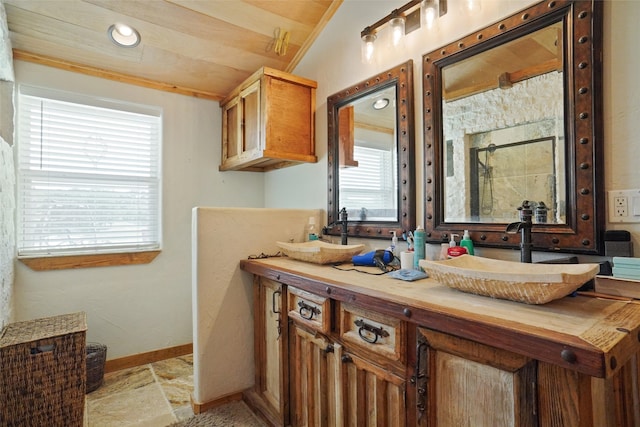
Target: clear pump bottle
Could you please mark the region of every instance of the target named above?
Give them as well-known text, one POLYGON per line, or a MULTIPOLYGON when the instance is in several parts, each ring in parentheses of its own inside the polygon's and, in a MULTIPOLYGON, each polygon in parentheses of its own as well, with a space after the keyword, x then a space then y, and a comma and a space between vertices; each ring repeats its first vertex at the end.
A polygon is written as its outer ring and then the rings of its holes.
POLYGON ((311 241, 318 240, 318 235, 316 230, 315 221, 315 217, 309 217, 309 221, 306 228, 305 235, 305 241, 311 241))

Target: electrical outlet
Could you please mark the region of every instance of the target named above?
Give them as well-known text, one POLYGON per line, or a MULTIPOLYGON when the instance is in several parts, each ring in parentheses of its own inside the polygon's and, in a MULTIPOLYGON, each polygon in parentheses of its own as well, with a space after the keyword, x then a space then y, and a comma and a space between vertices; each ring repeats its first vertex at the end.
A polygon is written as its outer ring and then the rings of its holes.
POLYGON ((628 200, 626 196, 615 196, 614 199, 614 214, 613 212, 614 217, 628 217, 628 200))
POLYGON ((624 222, 625 223, 631 223, 640 222, 640 190, 615 190, 608 192, 608 200, 609 222, 616 223, 624 222))

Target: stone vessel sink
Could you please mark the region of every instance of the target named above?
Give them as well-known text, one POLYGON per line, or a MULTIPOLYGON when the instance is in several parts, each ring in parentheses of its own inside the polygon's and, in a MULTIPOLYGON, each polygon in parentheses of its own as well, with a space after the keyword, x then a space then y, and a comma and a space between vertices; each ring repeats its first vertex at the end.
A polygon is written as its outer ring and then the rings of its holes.
POLYGON ((599 270, 599 264, 533 264, 491 259, 468 255, 463 255, 452 259, 440 261, 421 260, 420 265, 430 276, 442 284, 466 292, 531 304, 543 304, 556 299, 564 297, 573 292, 585 283, 595 277, 599 270))
POLYGON ((351 261, 352 257, 361 253, 365 246, 364 244, 350 245, 342 245, 334 244, 318 240, 300 243, 296 243, 276 242, 277 245, 286 256, 299 260, 319 264, 327 264, 351 261))

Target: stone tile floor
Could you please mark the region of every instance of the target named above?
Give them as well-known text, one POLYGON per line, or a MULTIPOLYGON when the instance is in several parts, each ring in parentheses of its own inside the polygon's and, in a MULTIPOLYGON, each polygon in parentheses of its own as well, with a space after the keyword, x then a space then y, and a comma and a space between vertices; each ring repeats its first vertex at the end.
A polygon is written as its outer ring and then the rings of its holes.
POLYGON ((124 427, 162 427, 193 416, 190 401, 190 395, 193 389, 193 363, 192 354, 106 374, 103 386, 86 395, 86 427, 109 427, 113 426, 124 427))

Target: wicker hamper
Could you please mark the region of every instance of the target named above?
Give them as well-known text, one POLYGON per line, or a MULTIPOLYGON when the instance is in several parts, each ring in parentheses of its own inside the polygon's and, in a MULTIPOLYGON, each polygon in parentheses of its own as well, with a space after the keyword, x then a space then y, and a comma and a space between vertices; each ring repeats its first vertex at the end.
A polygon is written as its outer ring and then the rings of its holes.
POLYGON ((104 368, 106 360, 107 348, 105 345, 97 343, 87 343, 87 356, 86 363, 87 367, 86 376, 86 394, 94 391, 102 385, 104 380, 104 368))
POLYGON ((0 426, 83 426, 86 372, 86 314, 82 312, 8 324, 0 334, 0 426))

